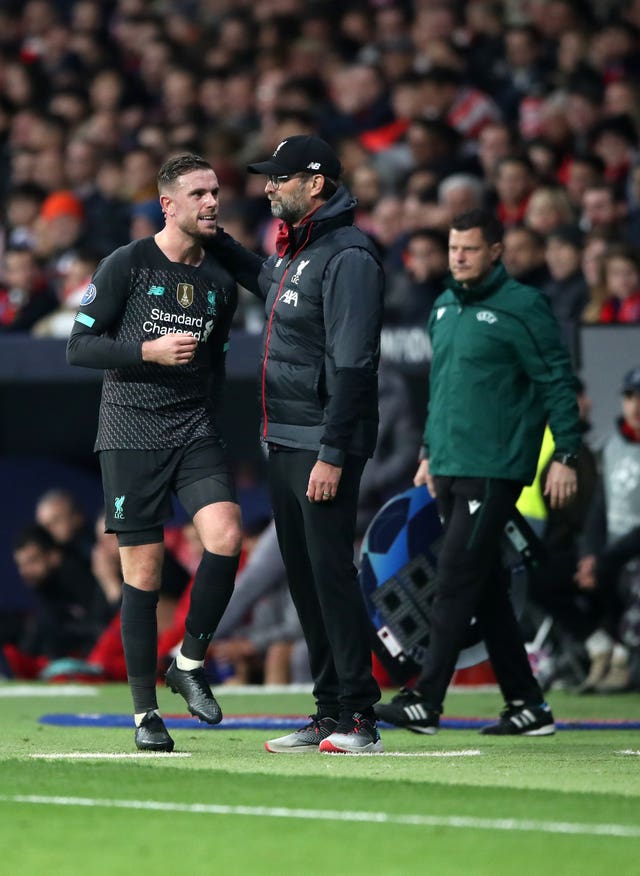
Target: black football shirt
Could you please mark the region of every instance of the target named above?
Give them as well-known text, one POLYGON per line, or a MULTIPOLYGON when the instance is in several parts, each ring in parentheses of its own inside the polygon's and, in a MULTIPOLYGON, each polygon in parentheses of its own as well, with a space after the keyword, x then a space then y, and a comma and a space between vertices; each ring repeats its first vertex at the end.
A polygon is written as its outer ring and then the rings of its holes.
POLYGON ((210 253, 197 267, 169 261, 152 237, 135 241, 115 251, 100 263, 82 300, 68 344, 68 358, 73 364, 105 369, 95 450, 120 449, 159 449, 183 446, 196 439, 216 435, 215 415, 224 375, 224 365, 232 319, 237 303, 237 288, 235 282, 210 253), (194 335, 199 341, 194 359, 186 365, 166 366, 142 361, 142 343, 172 332, 186 332, 194 335))

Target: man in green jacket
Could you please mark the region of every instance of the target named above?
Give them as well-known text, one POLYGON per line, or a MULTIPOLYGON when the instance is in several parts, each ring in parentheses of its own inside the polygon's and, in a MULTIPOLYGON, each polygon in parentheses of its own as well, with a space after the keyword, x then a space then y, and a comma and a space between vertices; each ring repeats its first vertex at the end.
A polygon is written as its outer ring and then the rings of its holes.
POLYGON ((576 492, 575 458, 580 442, 577 406, 569 357, 561 342, 558 324, 543 293, 512 280, 501 263, 503 227, 492 214, 476 209, 453 219, 449 240, 449 265, 452 277, 448 289, 436 300, 428 325, 433 349, 430 376, 430 401, 419 467, 413 480, 416 486, 425 485, 436 499, 444 525, 444 536, 438 558, 437 592, 432 606, 430 639, 422 669, 414 688, 402 690, 390 703, 375 707, 378 718, 422 734, 436 733, 447 688, 472 618, 476 618, 506 704, 498 722, 483 728, 481 733, 497 735, 552 735, 555 731, 554 719, 530 667, 521 634, 508 593, 509 575, 500 560, 500 540, 523 486, 533 481, 545 425, 548 421, 556 447, 544 489, 552 508, 563 507, 576 492))

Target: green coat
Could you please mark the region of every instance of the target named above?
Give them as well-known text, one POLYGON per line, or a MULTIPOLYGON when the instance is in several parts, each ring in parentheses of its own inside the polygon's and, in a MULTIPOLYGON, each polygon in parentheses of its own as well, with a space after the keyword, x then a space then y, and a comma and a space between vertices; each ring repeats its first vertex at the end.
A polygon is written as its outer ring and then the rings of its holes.
POLYGON ((433 475, 509 479, 528 484, 533 481, 545 425, 549 421, 557 452, 576 453, 580 443, 576 396, 569 356, 561 340, 558 324, 543 293, 519 283, 509 276, 499 262, 482 284, 467 288, 452 279, 447 289, 435 302, 429 323, 429 331, 433 349, 430 373, 430 402, 424 436, 422 457, 429 457, 430 471, 433 475))

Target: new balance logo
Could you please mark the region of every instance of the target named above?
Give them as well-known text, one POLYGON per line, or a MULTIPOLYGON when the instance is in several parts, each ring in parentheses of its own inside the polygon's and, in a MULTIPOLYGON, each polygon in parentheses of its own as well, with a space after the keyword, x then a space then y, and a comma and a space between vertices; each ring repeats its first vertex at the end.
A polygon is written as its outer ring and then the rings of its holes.
POLYGON ((291 304, 295 307, 297 307, 298 299, 298 292, 294 290, 288 289, 283 293, 282 302, 286 304, 291 304))
POLYGON ((154 296, 160 296, 164 295, 165 288, 161 286, 153 285, 148 290, 147 294, 154 296))

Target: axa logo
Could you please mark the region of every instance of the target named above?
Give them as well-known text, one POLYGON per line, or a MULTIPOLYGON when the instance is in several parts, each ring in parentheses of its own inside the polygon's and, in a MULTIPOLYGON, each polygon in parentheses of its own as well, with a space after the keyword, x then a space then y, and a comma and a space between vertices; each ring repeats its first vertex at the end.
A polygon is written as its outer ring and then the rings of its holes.
POLYGON ((125 515, 123 508, 125 500, 125 495, 115 498, 114 503, 114 518, 119 520, 123 520, 125 515))
POLYGON ((297 285, 300 281, 301 275, 304 270, 309 263, 310 260, 302 260, 298 265, 296 270, 294 274, 291 279, 292 283, 297 285))
POLYGON ((165 287, 156 285, 153 285, 148 289, 147 294, 151 296, 160 296, 164 295, 165 287))
POLYGON ((488 311, 479 311, 476 316, 477 320, 486 322, 490 324, 494 324, 497 323, 498 319, 492 312, 488 311))
POLYGON ((298 299, 298 293, 296 290, 289 289, 285 290, 281 299, 283 303, 287 304, 291 304, 295 307, 297 307, 298 299))

